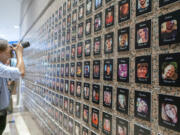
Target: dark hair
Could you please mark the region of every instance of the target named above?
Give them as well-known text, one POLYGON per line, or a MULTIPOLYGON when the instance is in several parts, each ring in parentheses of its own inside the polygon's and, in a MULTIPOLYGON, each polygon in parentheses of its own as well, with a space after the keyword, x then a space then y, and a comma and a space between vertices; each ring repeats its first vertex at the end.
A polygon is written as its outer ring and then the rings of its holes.
POLYGON ((8 45, 8 41, 3 39, 0 39, 0 51, 5 51, 7 49, 8 45))

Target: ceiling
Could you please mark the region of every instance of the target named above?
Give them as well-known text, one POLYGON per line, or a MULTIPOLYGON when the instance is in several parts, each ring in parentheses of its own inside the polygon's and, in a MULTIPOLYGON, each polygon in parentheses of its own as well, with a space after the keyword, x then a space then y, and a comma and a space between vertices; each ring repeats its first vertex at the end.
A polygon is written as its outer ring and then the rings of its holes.
POLYGON ((20 17, 20 8, 21 2, 24 0, 0 0, 0 38, 3 38, 8 40, 9 41, 15 41, 19 40, 19 36, 20 30, 19 31, 20 17))

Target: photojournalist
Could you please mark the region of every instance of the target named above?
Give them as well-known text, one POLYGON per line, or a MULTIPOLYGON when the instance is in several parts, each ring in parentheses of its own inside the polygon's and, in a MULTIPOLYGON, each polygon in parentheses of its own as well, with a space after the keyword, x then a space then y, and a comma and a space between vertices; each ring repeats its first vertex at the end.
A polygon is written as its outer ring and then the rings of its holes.
POLYGON ((23 48, 21 44, 20 43, 14 47, 10 46, 6 40, 2 39, 0 39, 0 135, 2 135, 3 132, 6 126, 7 110, 8 107, 10 102, 10 93, 8 89, 8 81, 9 79, 13 80, 17 80, 20 79, 21 75, 23 77, 25 73, 25 68, 23 58, 23 48), (12 53, 13 49, 16 53, 17 62, 16 67, 11 67, 9 66, 10 60, 12 57, 12 53))

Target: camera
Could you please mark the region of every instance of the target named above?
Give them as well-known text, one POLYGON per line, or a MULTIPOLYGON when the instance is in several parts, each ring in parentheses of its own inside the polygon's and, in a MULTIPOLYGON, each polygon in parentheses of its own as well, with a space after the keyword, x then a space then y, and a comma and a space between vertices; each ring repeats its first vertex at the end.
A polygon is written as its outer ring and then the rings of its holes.
MULTIPOLYGON (((23 48, 27 48, 30 47, 30 43, 28 42, 21 42, 21 44, 23 48)), ((12 44, 13 48, 14 47, 18 44, 12 44)))

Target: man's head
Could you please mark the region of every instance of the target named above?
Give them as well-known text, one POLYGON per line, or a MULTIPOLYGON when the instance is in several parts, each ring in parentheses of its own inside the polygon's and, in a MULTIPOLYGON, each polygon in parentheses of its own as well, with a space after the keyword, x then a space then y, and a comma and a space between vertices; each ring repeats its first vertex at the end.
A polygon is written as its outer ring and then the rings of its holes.
POLYGON ((12 49, 9 45, 7 40, 1 39, 0 40, 0 62, 3 62, 1 63, 6 64, 8 62, 9 58, 13 57, 12 56, 12 49))

